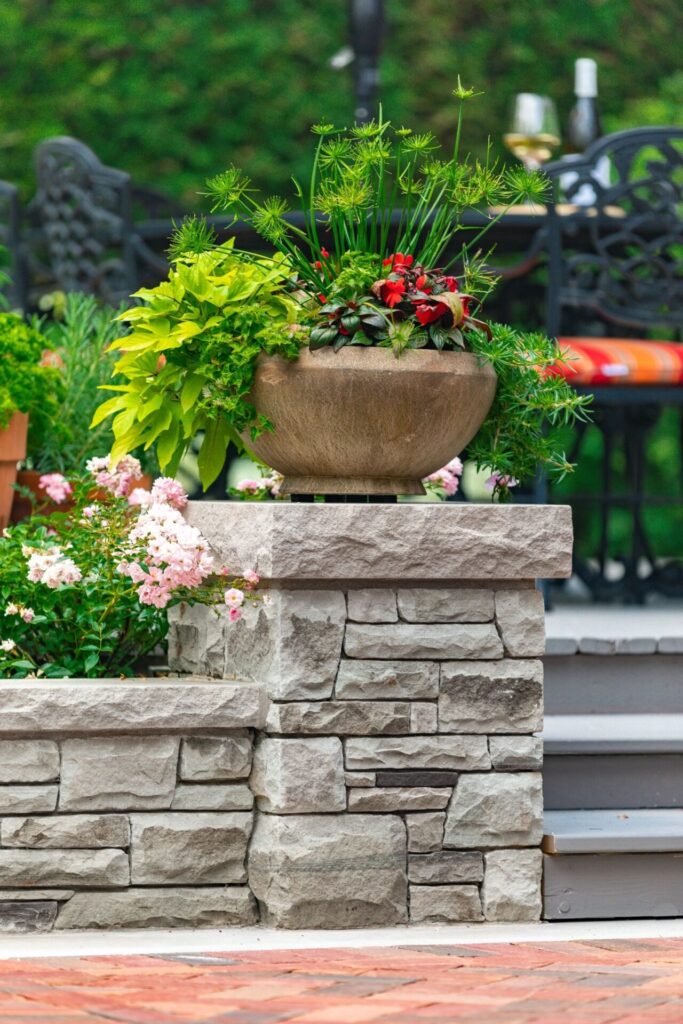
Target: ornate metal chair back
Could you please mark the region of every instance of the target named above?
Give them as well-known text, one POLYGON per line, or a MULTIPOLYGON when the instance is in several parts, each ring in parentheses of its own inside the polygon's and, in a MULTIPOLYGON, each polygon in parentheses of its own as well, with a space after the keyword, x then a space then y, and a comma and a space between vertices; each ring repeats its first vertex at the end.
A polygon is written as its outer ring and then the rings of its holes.
POLYGON ((1 305, 12 309, 25 307, 25 277, 20 234, 21 226, 21 211, 17 188, 9 182, 0 181, 0 289, 1 305))
POLYGON ((39 144, 35 152, 37 191, 30 208, 35 234, 32 256, 35 262, 34 278, 48 275, 56 289, 91 293, 115 305, 138 287, 132 217, 131 180, 127 173, 104 165, 86 145, 70 137, 56 137, 39 144))
POLYGON ((668 328, 679 331, 683 326, 683 127, 653 127, 618 132, 597 141, 581 159, 553 163, 546 168, 553 186, 549 212, 549 246, 548 331, 556 337, 564 327, 563 314, 568 307, 593 314, 605 322, 634 329, 668 328))

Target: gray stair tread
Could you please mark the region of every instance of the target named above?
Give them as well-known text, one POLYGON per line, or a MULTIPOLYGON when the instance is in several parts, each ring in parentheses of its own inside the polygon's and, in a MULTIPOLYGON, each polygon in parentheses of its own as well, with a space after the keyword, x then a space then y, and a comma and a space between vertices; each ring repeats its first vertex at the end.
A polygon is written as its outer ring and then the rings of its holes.
POLYGON ((683 654, 683 603, 667 601, 665 605, 632 608, 595 605, 558 605, 546 614, 547 654, 560 656, 580 653, 586 655, 644 655, 658 653, 683 654))
POLYGON ((547 854, 611 853, 654 853, 683 851, 683 808, 661 809, 609 810, 577 810, 545 811, 543 849, 547 854))
POLYGON ((683 715, 677 714, 616 714, 552 715, 546 716, 543 735, 545 754, 647 753, 683 751, 683 715))

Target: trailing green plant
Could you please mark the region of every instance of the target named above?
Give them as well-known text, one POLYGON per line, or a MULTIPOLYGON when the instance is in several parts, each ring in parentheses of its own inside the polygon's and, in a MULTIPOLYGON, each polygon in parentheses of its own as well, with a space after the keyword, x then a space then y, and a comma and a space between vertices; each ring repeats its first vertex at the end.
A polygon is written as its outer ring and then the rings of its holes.
POLYGON ((64 393, 63 383, 57 370, 44 364, 43 357, 47 345, 45 337, 35 328, 18 315, 0 311, 0 430, 6 428, 14 412, 29 413, 32 435, 42 440, 52 429, 60 436, 61 429, 58 419, 59 404, 64 393))
POLYGON ((205 488, 219 475, 230 439, 242 444, 239 435, 245 431, 257 433, 272 427, 263 417, 258 417, 248 397, 253 383, 257 358, 261 353, 295 359, 301 346, 297 324, 298 305, 290 293, 292 272, 285 260, 258 260, 224 245, 206 252, 177 254, 166 281, 153 289, 142 289, 135 294, 146 303, 121 313, 118 319, 131 324, 130 334, 111 345, 121 353, 114 369, 127 383, 108 385, 118 395, 99 406, 91 424, 96 427, 112 414, 116 440, 111 454, 114 460, 141 446, 147 451, 154 444, 161 467, 174 475, 187 446, 199 432, 205 433, 198 457, 199 475, 205 488))
MULTIPOLYGON (((126 333, 126 327, 113 318, 123 310, 100 305, 94 297, 86 294, 57 292, 43 297, 40 305, 43 315, 33 318, 32 324, 44 337, 43 347, 47 350, 42 360, 54 367, 61 380, 61 400, 54 414, 54 422, 59 429, 39 432, 30 428, 26 463, 29 468, 44 472, 72 473, 78 470, 86 460, 110 449, 114 441, 110 423, 101 423, 91 430, 89 424, 102 399, 99 387, 111 382, 117 355, 109 349, 112 343, 126 333)), ((151 452, 143 463, 143 471, 152 473, 157 469, 151 452)))

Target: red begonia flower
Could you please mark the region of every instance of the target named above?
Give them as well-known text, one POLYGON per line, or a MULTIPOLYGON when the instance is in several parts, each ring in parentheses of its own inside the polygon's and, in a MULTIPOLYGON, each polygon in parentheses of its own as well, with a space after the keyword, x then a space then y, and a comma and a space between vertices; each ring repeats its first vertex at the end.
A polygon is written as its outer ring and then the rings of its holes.
POLYGON ((445 282, 449 291, 454 292, 458 292, 458 284, 457 279, 451 276, 445 277, 445 282))
POLYGON ((409 268, 412 264, 414 260, 413 256, 409 254, 396 253, 387 259, 383 260, 383 266, 391 266, 392 270, 397 271, 409 268))
POLYGON ((422 274, 416 279, 415 283, 415 287, 419 290, 423 290, 426 283, 427 279, 426 275, 422 274))
POLYGON ((438 302, 433 305, 428 305, 423 303, 415 305, 415 316, 421 325, 425 326, 437 320, 448 311, 448 307, 442 303, 438 302))
POLYGON ((401 280, 397 281, 387 280, 382 284, 381 291, 381 297, 383 302, 391 308, 398 304, 402 300, 405 290, 405 282, 401 280))

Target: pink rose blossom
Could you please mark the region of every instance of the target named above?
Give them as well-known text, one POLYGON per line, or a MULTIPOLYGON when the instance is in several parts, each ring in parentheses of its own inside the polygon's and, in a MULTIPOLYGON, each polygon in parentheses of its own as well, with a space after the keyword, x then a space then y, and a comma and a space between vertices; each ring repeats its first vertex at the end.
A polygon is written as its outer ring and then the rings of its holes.
POLYGON ((0 642, 0 649, 6 652, 12 652, 16 647, 16 643, 11 639, 5 639, 0 642))
POLYGON ((238 621, 242 617, 242 613, 241 608, 235 607, 231 607, 228 614, 229 616, 229 620, 232 622, 238 621))
POLYGON ((96 503, 83 507, 82 513, 85 518, 92 518, 96 514, 99 509, 98 503, 96 503))
POLYGON ((4 614, 11 616, 17 615, 21 612, 19 606, 14 603, 9 603, 6 607, 4 614))
POLYGON ((181 484, 171 478, 165 477, 160 477, 154 483, 152 488, 151 497, 153 502, 166 503, 179 510, 184 508, 187 504, 188 500, 188 496, 181 484))
POLYGON ((244 592, 236 588, 232 588, 226 592, 224 596, 225 604, 229 607, 234 608, 238 608, 244 603, 244 592))
POLYGON ((39 479, 39 485, 45 492, 55 503, 60 504, 64 502, 74 492, 67 479, 60 473, 42 474, 39 479))
POLYGON ((266 483, 262 480, 245 479, 237 483, 236 488, 237 491, 253 495, 264 489, 266 483))
POLYGON ((22 610, 20 614, 22 619, 26 623, 31 623, 35 616, 34 610, 27 607, 22 610))
POLYGON ((140 480, 142 476, 141 466, 138 460, 127 454, 112 469, 109 455, 103 458, 91 458, 86 464, 86 469, 94 476, 96 484, 118 497, 127 497, 134 488, 136 482, 140 480))
POLYGON ((495 490, 497 485, 508 488, 514 487, 518 485, 518 481, 513 477, 495 472, 486 480, 485 485, 486 489, 492 492, 495 490))
POLYGON ((260 577, 254 570, 249 570, 244 573, 244 578, 249 588, 252 589, 256 587, 260 581, 260 577))
POLYGON ((143 488, 134 488, 128 496, 128 505, 135 507, 148 507, 152 502, 152 497, 151 493, 143 488))

